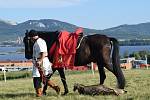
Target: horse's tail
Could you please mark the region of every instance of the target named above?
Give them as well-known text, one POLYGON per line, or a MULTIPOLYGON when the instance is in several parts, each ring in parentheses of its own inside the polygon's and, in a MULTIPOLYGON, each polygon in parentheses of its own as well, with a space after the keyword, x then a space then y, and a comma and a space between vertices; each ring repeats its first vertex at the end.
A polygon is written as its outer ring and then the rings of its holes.
POLYGON ((125 78, 120 66, 120 62, 119 51, 119 44, 117 40, 118 39, 112 38, 110 38, 110 42, 111 41, 113 46, 112 57, 113 71, 115 75, 117 78, 118 84, 118 88, 123 89, 124 89, 125 85, 125 78))

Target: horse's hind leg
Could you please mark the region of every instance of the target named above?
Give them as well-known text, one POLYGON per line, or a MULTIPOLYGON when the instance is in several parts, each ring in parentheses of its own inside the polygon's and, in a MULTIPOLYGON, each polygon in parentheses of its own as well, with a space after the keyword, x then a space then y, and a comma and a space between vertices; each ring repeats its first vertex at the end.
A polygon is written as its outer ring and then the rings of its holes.
POLYGON ((64 68, 58 68, 59 76, 60 74, 61 80, 62 82, 64 87, 64 91, 63 95, 66 95, 69 91, 68 92, 68 87, 66 81, 65 73, 64 72, 64 68))
POLYGON ((103 50, 102 58, 103 58, 104 67, 110 71, 113 72, 113 67, 111 63, 110 53, 111 55, 110 51, 111 53, 111 51, 109 47, 104 47, 103 50))
POLYGON ((100 53, 101 57, 100 55, 99 59, 97 63, 98 64, 98 68, 100 76, 100 84, 103 84, 106 78, 106 76, 105 72, 104 67, 108 69, 109 71, 113 72, 113 66, 112 68, 110 61, 111 63, 110 58, 110 48, 108 47, 104 48, 103 47, 103 51, 101 55, 100 53))
POLYGON ((103 84, 106 78, 106 76, 104 68, 103 63, 97 62, 99 74, 100 76, 100 84, 103 84))
MULTIPOLYGON (((104 63, 105 68, 112 72, 116 77, 118 82, 118 87, 121 89, 123 89, 125 85, 125 79, 119 64, 120 63, 116 61, 118 64, 113 65, 113 63, 112 65, 113 61, 111 61, 110 54, 108 51, 103 55, 104 63)), ((112 59, 117 59, 119 58, 115 58, 115 57, 112 59)))

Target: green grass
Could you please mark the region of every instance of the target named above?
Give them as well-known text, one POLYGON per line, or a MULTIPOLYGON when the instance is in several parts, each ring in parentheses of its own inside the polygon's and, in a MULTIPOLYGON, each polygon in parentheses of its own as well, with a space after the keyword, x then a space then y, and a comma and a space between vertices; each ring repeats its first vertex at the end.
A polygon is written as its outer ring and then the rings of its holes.
MULTIPOLYGON (((7 80, 6 84, 4 81, 0 81, 0 99, 3 100, 99 100, 97 99, 102 100, 150 100, 150 70, 142 69, 136 69, 134 70, 125 70, 123 71, 125 75, 126 79, 126 85, 125 90, 129 91, 126 93, 128 94, 123 94, 119 96, 115 96, 111 95, 103 96, 104 95, 94 96, 80 95, 76 92, 73 92, 73 87, 74 83, 80 83, 86 85, 98 84, 99 82, 99 77, 98 72, 95 72, 95 75, 92 75, 92 72, 88 71, 86 72, 82 72, 78 71, 74 72, 67 71, 66 74, 67 81, 69 88, 69 94, 66 96, 58 96, 53 89, 49 88, 48 89, 47 94, 48 92, 47 96, 40 97, 36 97, 35 94, 34 88, 33 87, 32 78, 28 78, 11 80, 7 80)), ((116 80, 113 74, 107 71, 106 72, 107 78, 105 81, 105 85, 109 87, 115 88, 116 84, 116 80)), ((60 85, 61 89, 61 92, 63 92, 63 86, 59 77, 56 73, 52 78, 53 81, 59 85, 60 85)))
MULTIPOLYGON (((21 78, 25 78, 33 76, 32 75, 30 71, 17 71, 15 72, 6 72, 7 80, 17 79, 21 78)), ((0 72, 0 81, 3 80, 4 80, 4 76, 3 72, 0 72)))

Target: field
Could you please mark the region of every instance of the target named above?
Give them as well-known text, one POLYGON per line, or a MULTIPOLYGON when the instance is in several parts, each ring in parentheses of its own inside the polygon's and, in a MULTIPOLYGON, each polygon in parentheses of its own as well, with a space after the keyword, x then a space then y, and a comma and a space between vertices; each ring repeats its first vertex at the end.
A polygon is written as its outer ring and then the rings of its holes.
MULTIPOLYGON (((34 88, 33 87, 32 78, 25 78, 21 79, 7 80, 7 82, 5 82, 1 80, 0 83, 0 100, 99 100, 97 99, 102 100, 150 100, 150 68, 149 70, 143 69, 137 69, 133 70, 125 70, 123 71, 125 75, 126 79, 126 85, 125 90, 129 91, 128 92, 119 96, 115 96, 111 95, 103 96, 104 95, 94 96, 80 95, 76 92, 73 92, 73 87, 74 83, 81 83, 87 85, 98 84, 99 82, 99 77, 98 72, 95 72, 94 76, 91 71, 83 72, 66 72, 66 76, 69 88, 69 94, 66 96, 58 96, 55 92, 55 91, 50 88, 49 88, 47 92, 47 96, 40 97, 36 97, 35 94, 34 88)), ((115 88, 116 84, 116 80, 112 73, 111 73, 107 71, 106 72, 107 77, 105 81, 105 85, 109 87, 115 88)), ((61 86, 61 92, 63 92, 63 86, 57 73, 52 77, 52 80, 56 83, 61 86)))

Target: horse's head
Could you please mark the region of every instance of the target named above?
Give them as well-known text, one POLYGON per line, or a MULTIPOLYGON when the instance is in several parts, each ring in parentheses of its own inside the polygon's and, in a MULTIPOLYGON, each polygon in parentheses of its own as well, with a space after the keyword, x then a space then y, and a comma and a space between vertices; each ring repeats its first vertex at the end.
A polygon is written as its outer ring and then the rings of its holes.
POLYGON ((73 89, 74 93, 78 88, 78 84, 76 83, 75 83, 73 89))
POLYGON ((84 85, 76 83, 75 82, 73 90, 75 93, 76 90, 80 91, 84 86, 84 85))
POLYGON ((33 49, 34 42, 29 35, 30 32, 34 31, 32 30, 29 32, 28 33, 28 29, 25 34, 25 36, 23 40, 25 48, 25 58, 28 59, 32 59, 33 49))
POLYGON ((74 91, 78 90, 79 94, 84 94, 85 90, 84 86, 85 88, 85 86, 81 84, 75 83, 74 86, 73 91, 76 92, 74 91))

